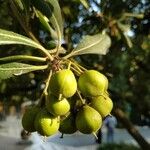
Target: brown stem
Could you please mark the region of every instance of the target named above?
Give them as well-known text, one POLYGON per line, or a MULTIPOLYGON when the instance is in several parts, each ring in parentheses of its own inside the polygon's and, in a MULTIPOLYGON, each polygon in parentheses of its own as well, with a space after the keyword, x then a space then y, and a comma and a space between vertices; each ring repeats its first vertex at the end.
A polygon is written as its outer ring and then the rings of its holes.
POLYGON ((139 132, 130 121, 126 116, 124 112, 119 108, 115 108, 113 111, 113 115, 117 118, 118 122, 119 120, 131 135, 137 142, 143 150, 148 150, 150 149, 150 145, 146 140, 139 132))

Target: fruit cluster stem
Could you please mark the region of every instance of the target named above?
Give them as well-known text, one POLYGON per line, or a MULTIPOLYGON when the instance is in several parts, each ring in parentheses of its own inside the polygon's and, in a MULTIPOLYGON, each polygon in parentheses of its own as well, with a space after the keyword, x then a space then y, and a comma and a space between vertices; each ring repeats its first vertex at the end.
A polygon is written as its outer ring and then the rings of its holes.
POLYGON ((72 71, 73 70, 79 77, 81 73, 73 67, 70 67, 72 71))
POLYGON ((62 94, 59 94, 59 96, 58 100, 60 101, 62 98, 62 94))
POLYGON ((95 132, 92 133, 96 139, 97 141, 98 139, 98 138, 95 132))
POLYGON ((83 72, 76 64, 72 62, 72 66, 74 66, 80 73, 84 73, 83 72))
POLYGON ((73 59, 70 60, 82 70, 85 71, 88 70, 82 66, 73 59))
POLYGON ((42 94, 40 98, 40 100, 38 104, 40 106, 41 106, 44 95, 45 96, 47 100, 48 92, 47 91, 49 84, 52 74, 52 70, 51 69, 47 79, 45 87, 42 94))
POLYGON ((77 89, 77 93, 83 105, 85 104, 84 100, 81 95, 79 91, 77 89))
POLYGON ((68 64, 68 68, 67 68, 69 71, 72 64, 71 60, 68 64))
POLYGON ((45 96, 46 95, 47 97, 48 93, 47 91, 49 84, 52 74, 52 71, 51 69, 47 79, 45 88, 43 92, 45 96))

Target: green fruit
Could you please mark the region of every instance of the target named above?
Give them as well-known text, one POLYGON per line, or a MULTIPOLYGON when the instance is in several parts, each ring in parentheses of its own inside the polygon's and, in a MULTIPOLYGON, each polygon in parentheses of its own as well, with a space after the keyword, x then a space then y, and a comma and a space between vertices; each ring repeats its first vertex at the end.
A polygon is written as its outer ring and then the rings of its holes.
POLYGON ((93 70, 87 70, 89 71, 85 71, 80 77, 78 81, 78 85, 79 89, 84 96, 89 97, 93 97, 98 96, 105 92, 107 90, 108 86, 108 81, 106 77, 102 74, 97 71, 93 70))
POLYGON ((22 120, 22 125, 25 130, 29 132, 33 132, 36 131, 34 127, 34 121, 37 114, 40 110, 41 109, 37 106, 32 106, 34 107, 29 107, 24 114, 22 120))
POLYGON ((49 112, 56 116, 63 115, 65 115, 68 111, 69 113, 70 107, 70 105, 66 98, 62 98, 61 100, 58 100, 58 98, 52 95, 48 96, 50 97, 46 102, 46 107, 48 111, 49 112))
POLYGON ((89 134, 97 132, 100 128, 102 124, 102 120, 101 116, 96 110, 91 107, 87 105, 86 105, 82 107, 77 114, 76 119, 76 123, 77 129, 81 132, 85 134, 89 134))
POLYGON ((75 122, 75 118, 73 114, 70 113, 65 119, 61 121, 59 131, 64 134, 72 134, 76 132, 77 130, 75 122))
POLYGON ((50 86, 49 88, 51 93, 57 96, 61 94, 63 95, 63 97, 67 98, 73 96, 75 93, 77 89, 77 83, 74 75, 71 70, 64 69, 64 70, 59 71, 53 74, 50 81, 50 86))
POLYGON ((44 109, 40 111, 37 115, 34 122, 35 129, 36 129, 38 133, 44 136, 50 136, 58 132, 59 127, 60 123, 60 121, 59 117, 56 117, 49 113, 48 113, 46 109, 44 109))
POLYGON ((99 112, 102 117, 105 117, 109 115, 113 107, 113 103, 111 99, 107 96, 98 96, 100 97, 96 97, 91 100, 91 105, 89 105, 99 112))

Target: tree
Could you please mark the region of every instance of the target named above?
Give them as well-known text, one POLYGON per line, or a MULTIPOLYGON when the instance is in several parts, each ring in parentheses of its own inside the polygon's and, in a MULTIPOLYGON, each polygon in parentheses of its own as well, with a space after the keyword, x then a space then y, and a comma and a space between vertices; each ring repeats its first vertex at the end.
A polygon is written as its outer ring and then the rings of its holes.
MULTIPOLYGON (((148 0, 143 1, 137 0, 132 1, 130 0, 126 1, 120 0, 113 2, 109 0, 101 1, 101 4, 98 0, 81 1, 75 0, 71 2, 65 0, 60 2, 62 13, 65 19, 64 39, 65 39, 64 47, 67 51, 68 54, 80 40, 82 36, 89 34, 94 35, 100 32, 107 33, 111 38, 112 43, 109 52, 106 56, 92 55, 77 56, 76 60, 81 63, 84 67, 97 69, 107 75, 110 81, 109 91, 115 103, 116 108, 120 108, 126 111, 126 105, 130 104, 132 109, 134 108, 138 112, 146 117, 149 116, 148 111, 150 106, 149 101, 149 81, 147 72, 149 69, 148 60, 149 62, 149 53, 148 49, 149 45, 149 32, 148 28, 149 22, 148 18, 150 5, 148 0), (131 37, 129 33, 133 33, 131 37), (139 82, 140 79, 144 82, 139 82), (143 94, 136 94, 141 93, 143 94)), ((20 33, 26 34, 34 40, 34 41, 42 43, 44 47, 51 49, 52 43, 55 50, 56 44, 53 39, 57 38, 57 33, 54 32, 54 28, 58 32, 54 25, 52 29, 47 23, 47 20, 42 16, 51 14, 51 12, 47 10, 48 5, 43 5, 44 11, 40 6, 42 4, 37 1, 31 3, 36 8, 29 12, 29 1, 23 1, 23 4, 18 1, 18 3, 11 2, 11 8, 14 15, 19 21, 26 33, 25 33, 19 28, 15 27, 18 31, 20 33), (43 31, 45 38, 38 38, 41 30, 43 31), (34 14, 32 18, 27 14, 34 14), (23 6, 27 6, 24 9, 23 6), (20 18, 19 15, 23 15, 20 18)), ((10 90, 10 83, 16 83, 12 85, 18 85, 17 89, 20 89, 21 84, 15 84, 22 82, 22 78, 26 78, 25 82, 27 86, 25 88, 29 90, 40 90, 40 84, 43 83, 41 75, 35 74, 25 75, 16 79, 10 79, 1 83, 2 87, 8 87, 3 90, 4 93, 10 90), (38 85, 30 84, 31 79, 34 79, 38 85)), ((18 49, 24 49, 19 54, 42 56, 43 54, 37 52, 31 48, 27 52, 25 47, 18 46, 15 52, 13 48, 8 46, 8 51, 3 50, 1 56, 8 56, 8 54, 18 54, 18 49)), ((38 99, 38 98, 42 91, 39 93, 34 95, 34 99, 38 99)), ((7 11, 6 2, 4 2, 0 5, 5 5, 6 13, 7 11)), ((10 22, 10 27, 13 27, 13 26, 10 22)), ((23 92, 22 94, 23 98, 25 95, 23 92)), ((14 26, 18 26, 16 22, 14 26)), ((31 98, 31 94, 27 97, 31 98)), ((51 21, 50 25, 54 24, 51 21)), ((36 62, 31 64, 37 64, 36 62)))

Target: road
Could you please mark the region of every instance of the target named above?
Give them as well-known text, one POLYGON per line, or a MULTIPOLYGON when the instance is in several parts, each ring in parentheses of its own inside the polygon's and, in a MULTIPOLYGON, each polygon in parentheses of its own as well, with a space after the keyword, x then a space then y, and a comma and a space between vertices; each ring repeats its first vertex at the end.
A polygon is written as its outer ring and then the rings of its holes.
MULTIPOLYGON (((0 150, 24 150, 22 149, 30 150, 38 150, 38 149, 41 145, 43 150, 47 145, 49 148, 49 150, 54 150, 54 149, 58 150, 60 147, 60 150, 67 150, 67 147, 69 148, 68 150, 73 150, 77 148, 80 149, 82 145, 82 150, 86 149, 87 150, 94 150, 98 146, 95 141, 95 139, 93 135, 86 135, 78 133, 78 132, 72 135, 67 136, 66 134, 63 139, 59 138, 60 136, 60 134, 47 138, 46 142, 43 142, 43 138, 42 138, 35 133, 30 137, 30 140, 34 143, 30 146, 29 147, 29 142, 25 142, 21 141, 20 136, 20 132, 22 128, 21 124, 21 120, 15 117, 10 116, 8 117, 7 117, 6 121, 0 122, 0 150), (50 149, 50 145, 51 145, 51 149, 50 149), (31 148, 32 145, 32 149, 31 148)), ((123 142, 124 143, 134 144, 137 145, 136 141, 130 136, 126 130, 122 129, 116 129, 115 131, 114 142, 117 143, 123 142)), ((150 131, 148 127, 137 127, 142 135, 150 142, 150 131)), ((104 127, 102 131, 103 133, 103 143, 106 143, 106 130, 104 127)))

